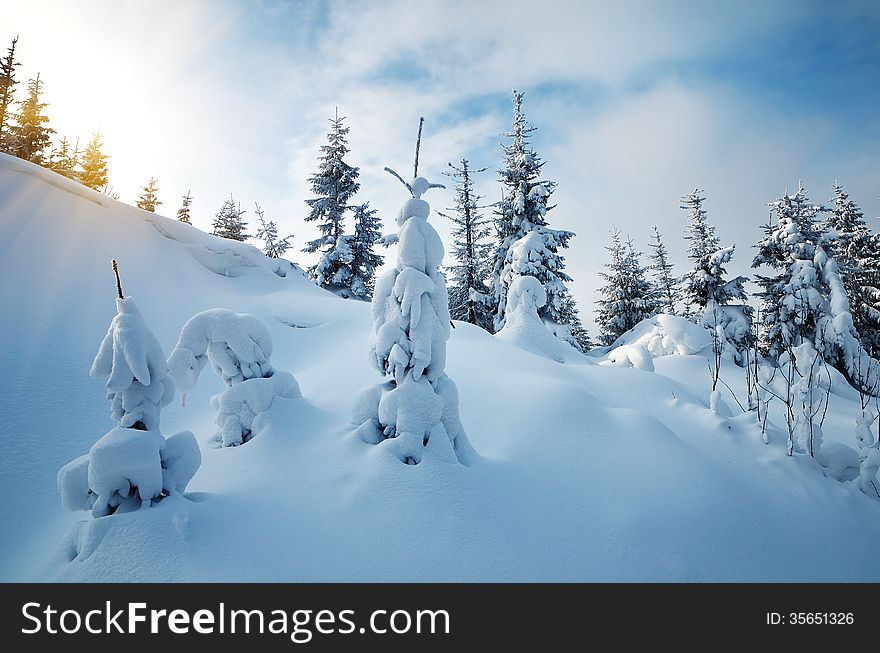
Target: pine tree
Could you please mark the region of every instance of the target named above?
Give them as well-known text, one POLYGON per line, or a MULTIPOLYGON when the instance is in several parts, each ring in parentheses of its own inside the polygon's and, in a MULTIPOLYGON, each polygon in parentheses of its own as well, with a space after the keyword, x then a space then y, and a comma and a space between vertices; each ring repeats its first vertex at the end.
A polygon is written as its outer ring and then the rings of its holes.
POLYGON ((647 269, 640 263, 640 255, 630 237, 624 244, 621 239, 619 230, 615 229, 611 231, 611 245, 606 247, 610 254, 610 259, 605 265, 609 272, 600 272, 600 276, 607 282, 599 289, 603 298, 597 301, 599 308, 597 319, 603 344, 610 345, 620 336, 654 313, 656 305, 655 290, 645 276, 647 269))
POLYGON ((137 207, 143 210, 151 212, 155 212, 157 206, 163 204, 157 198, 156 193, 158 190, 158 184, 156 179, 151 177, 147 185, 143 187, 141 196, 137 199, 136 204, 137 207))
POLYGON ((352 258, 350 266, 352 273, 350 287, 355 296, 365 299, 371 298, 374 290, 376 271, 384 263, 384 257, 374 252, 375 245, 381 240, 381 224, 376 210, 369 207, 369 203, 354 206, 355 233, 350 243, 352 258))
POLYGON ((650 267, 657 290, 658 309, 670 315, 676 315, 676 303, 681 299, 681 292, 679 286, 679 281, 673 274, 673 265, 669 262, 667 250, 656 224, 653 228, 654 243, 648 243, 652 251, 650 255, 651 263, 650 267))
POLYGON ((94 133, 85 150, 80 161, 80 168, 76 176, 80 183, 95 190, 107 189, 109 194, 107 160, 108 156, 102 152, 103 143, 101 131, 99 130, 94 133))
POLYGON ((689 217, 690 221, 684 239, 689 241, 688 252, 688 257, 692 262, 692 270, 682 278, 684 285, 683 291, 686 315, 693 318, 701 316, 706 304, 706 298, 703 294, 699 281, 696 277, 696 270, 705 265, 709 257, 720 248, 720 243, 715 231, 715 227, 708 222, 707 213, 702 207, 705 200, 702 190, 696 189, 691 193, 681 198, 680 208, 689 211, 689 217))
POLYGON ((182 205, 177 214, 177 219, 181 222, 188 224, 191 224, 190 208, 193 197, 188 189, 187 195, 182 196, 182 205))
POLYGON ((491 309, 490 288, 485 284, 490 271, 490 243, 484 241, 490 234, 490 220, 481 216, 479 202, 483 197, 475 193, 472 175, 484 172, 487 168, 471 169, 467 159, 462 159, 460 167, 447 163, 453 172, 444 173, 454 180, 455 207, 448 209, 452 214, 439 214, 452 222, 453 244, 451 254, 456 263, 449 267, 451 282, 448 288, 450 314, 452 318, 474 324, 493 333, 493 314, 491 309))
POLYGON ((294 237, 290 235, 283 238, 278 238, 277 223, 274 221, 265 220, 264 212, 259 205, 255 202, 255 211, 260 226, 256 233, 256 238, 265 242, 263 253, 272 258, 281 258, 291 246, 290 240, 294 237))
POLYGON ((243 241, 251 237, 246 232, 246 224, 242 218, 244 212, 231 196, 229 200, 225 201, 223 206, 220 211, 216 215, 213 224, 213 235, 225 238, 239 241, 243 241))
POLYGON ((18 37, 15 37, 8 49, 6 57, 0 59, 0 152, 12 153, 12 145, 10 136, 11 114, 10 108, 12 101, 14 87, 18 82, 15 78, 15 67, 22 65, 15 61, 14 55, 18 37))
MULTIPOLYGON (((512 280, 511 269, 511 249, 515 243, 531 233, 537 234, 543 242, 542 259, 533 262, 529 275, 537 278, 544 287, 548 302, 538 312, 544 322, 565 326, 572 313, 570 309, 573 301, 565 284, 573 279, 564 272, 565 262, 558 249, 565 249, 575 234, 569 231, 550 229, 546 220, 546 213, 553 208, 547 204, 557 183, 541 179, 541 170, 545 163, 530 145, 529 138, 536 129, 527 122, 522 110, 523 93, 513 91, 514 120, 513 129, 504 135, 513 141, 503 146, 505 167, 499 173, 504 193, 496 211, 496 234, 499 242, 493 260, 491 281, 492 301, 495 311, 494 327, 496 331, 504 327, 507 287, 512 280)), ((580 348, 589 347, 588 342, 580 343, 580 348)))
POLYGON ((824 208, 810 204, 805 189, 801 187, 796 193, 778 199, 768 205, 777 220, 761 227, 765 235, 755 246, 758 252, 753 261, 752 268, 767 266, 780 272, 771 276, 756 275, 756 280, 763 290, 756 295, 762 300, 762 331, 759 337, 759 343, 763 354, 775 361, 789 348, 798 346, 806 339, 816 344, 816 329, 820 317, 828 312, 825 300, 829 292, 815 261, 818 248, 822 245, 822 232, 817 217, 824 208))
POLYGON ((63 137, 57 146, 50 153, 46 166, 57 173, 69 178, 74 179, 76 174, 76 170, 79 163, 79 145, 78 141, 72 150, 67 138, 63 137))
POLYGON ((16 122, 11 131, 12 152, 15 156, 40 165, 44 164, 44 155, 46 150, 51 144, 51 137, 56 131, 47 125, 49 118, 43 113, 48 104, 40 101, 43 83, 38 74, 35 78, 28 81, 27 89, 28 97, 19 103, 20 108, 16 118, 16 122))
POLYGON ((868 229, 862 212, 840 185, 835 182, 829 217, 827 223, 834 236, 833 249, 850 303, 854 325, 866 350, 874 358, 880 357, 880 243, 877 236, 868 229))
POLYGON ((359 190, 359 169, 345 162, 344 157, 349 152, 346 136, 351 129, 343 126, 344 117, 339 117, 337 112, 331 121, 331 128, 327 135, 328 143, 322 146, 318 171, 309 178, 312 192, 316 197, 305 200, 311 210, 305 221, 310 222, 319 222, 320 237, 307 243, 303 251, 308 253, 321 252, 322 257, 319 263, 309 268, 309 276, 325 288, 348 288, 351 280, 349 241, 344 236, 344 222, 345 212, 351 209, 348 202, 359 190))

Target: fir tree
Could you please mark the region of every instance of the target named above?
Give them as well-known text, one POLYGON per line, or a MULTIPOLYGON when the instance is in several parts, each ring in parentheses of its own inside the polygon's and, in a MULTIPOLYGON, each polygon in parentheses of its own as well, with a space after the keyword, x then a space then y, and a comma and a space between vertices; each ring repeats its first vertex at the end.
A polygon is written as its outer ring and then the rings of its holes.
POLYGON ((177 213, 177 219, 181 222, 188 224, 191 224, 190 208, 193 197, 188 189, 187 195, 182 196, 182 204, 177 213))
POLYGON ((700 316, 705 308, 706 304, 706 298, 696 275, 696 271, 707 264, 708 258, 721 247, 715 231, 715 227, 708 222, 707 213, 703 208, 704 197, 702 190, 696 189, 691 193, 681 198, 680 208, 689 211, 689 222, 684 239, 689 241, 688 252, 688 257, 692 262, 691 272, 683 276, 684 287, 683 291, 686 314, 691 317, 700 316))
POLYGON ((47 125, 49 118, 43 113, 48 104, 41 101, 43 83, 38 74, 35 78, 28 81, 27 89, 28 97, 19 103, 20 108, 16 118, 16 123, 11 130, 12 153, 22 159, 42 165, 45 159, 44 155, 46 150, 51 144, 51 137, 56 131, 47 125))
POLYGON ((381 238, 381 224, 376 210, 369 207, 369 203, 354 206, 355 233, 350 244, 352 259, 350 266, 352 273, 350 287, 355 296, 366 299, 372 298, 375 282, 376 270, 384 263, 384 257, 375 253, 374 248, 381 238))
POLYGON ((278 237, 277 224, 275 221, 266 220, 263 211, 259 205, 255 202, 255 211, 260 225, 256 233, 256 238, 264 241, 263 253, 272 258, 281 258, 291 246, 290 240, 294 237, 290 235, 281 238, 278 237))
POLYGON ((862 212, 840 185, 835 182, 829 215, 827 223, 833 234, 833 249, 850 303, 854 325, 866 350, 874 358, 880 357, 880 243, 877 236, 868 229, 862 212))
POLYGON ((242 218, 244 212, 231 196, 229 200, 225 201, 220 211, 216 215, 213 224, 213 235, 225 238, 239 241, 243 241, 251 237, 246 232, 246 224, 242 218))
POLYGON ((68 178, 74 179, 76 174, 76 170, 79 163, 79 146, 78 141, 72 150, 66 137, 63 137, 57 146, 50 153, 47 163, 48 168, 68 178))
POLYGON ((606 283, 599 289, 602 297, 597 303, 599 307, 597 318, 603 344, 610 345, 620 336, 654 313, 656 305, 655 291, 645 275, 647 270, 640 262, 640 255, 631 239, 627 239, 626 243, 622 242, 619 231, 615 228, 611 233, 611 245, 606 247, 610 254, 610 260, 604 264, 608 271, 599 273, 606 283))
POLYGON ((673 274, 673 265, 669 262, 667 250, 656 224, 653 228, 654 243, 648 243, 652 251, 650 255, 651 263, 650 267, 657 290, 658 310, 671 315, 676 315, 676 303, 680 300, 681 294, 679 287, 679 281, 673 274))
POLYGON ((6 56, 0 60, 0 152, 12 153, 10 133, 10 126, 12 117, 10 108, 12 101, 14 87, 18 82, 15 78, 15 68, 21 64, 15 61, 15 47, 19 37, 15 37, 8 49, 6 56))
POLYGON ((331 128, 327 135, 328 143, 322 146, 318 171, 309 178, 312 192, 316 197, 305 200, 311 210, 305 221, 319 223, 320 237, 307 243, 303 251, 309 253, 320 252, 322 257, 318 264, 309 268, 309 275, 324 288, 348 288, 351 280, 350 253, 347 240, 344 236, 344 213, 349 210, 349 200, 357 193, 359 170, 344 161, 345 155, 349 152, 346 137, 350 130, 343 126, 344 117, 339 117, 337 112, 331 121, 331 128))
MULTIPOLYGON (((533 261, 528 274, 537 278, 544 287, 548 301, 538 312, 544 322, 565 326, 572 313, 569 302, 573 302, 565 284, 572 280, 564 271, 564 258, 558 251, 567 247, 574 232, 550 229, 546 220, 546 213, 554 207, 547 205, 556 184, 552 181, 540 179, 544 162, 531 147, 529 138, 536 129, 528 124, 522 110, 523 93, 514 91, 514 127, 504 135, 513 141, 503 146, 505 167, 499 173, 503 189, 502 199, 497 206, 496 231, 498 245, 493 258, 491 292, 495 312, 494 327, 496 331, 504 326, 507 288, 512 279, 510 267, 512 246, 531 233, 538 234, 544 246, 533 250, 541 252, 541 260, 533 261)), ((583 348, 589 345, 585 342, 579 345, 583 348)))
POLYGON ((491 244, 484 241, 490 234, 490 221, 481 215, 479 201, 483 198, 475 193, 472 175, 484 172, 487 168, 471 169, 467 159, 462 159, 460 167, 447 163, 453 172, 445 173, 454 180, 455 208, 450 208, 451 214, 439 214, 452 222, 453 244, 451 254, 456 263, 449 267, 451 282, 448 288, 450 314, 452 318, 474 324, 492 333, 494 316, 491 307, 490 290, 485 282, 489 274, 491 244))
POLYGON ((155 212, 157 206, 163 204, 157 198, 156 193, 158 190, 158 184, 156 179, 151 177, 147 185, 143 187, 141 196, 137 199, 136 204, 137 207, 143 210, 151 212, 155 212))
POLYGON ((101 131, 97 130, 93 135, 81 157, 79 170, 76 176, 80 183, 95 190, 108 189, 109 194, 107 161, 108 156, 102 152, 103 145, 101 131))

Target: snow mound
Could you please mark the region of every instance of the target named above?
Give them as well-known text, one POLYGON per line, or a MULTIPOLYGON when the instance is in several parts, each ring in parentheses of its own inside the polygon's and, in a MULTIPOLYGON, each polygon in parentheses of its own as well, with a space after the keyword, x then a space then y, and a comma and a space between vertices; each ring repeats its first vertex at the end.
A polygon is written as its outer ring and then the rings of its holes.
POLYGON ((270 378, 250 378, 229 388, 222 393, 212 398, 212 404, 217 412, 216 422, 218 429, 216 439, 225 447, 242 445, 257 434, 259 430, 256 418, 270 409, 276 398, 289 399, 298 398, 302 396, 297 382, 292 375, 283 371, 276 371, 270 378))
POLYGON ((652 359, 670 355, 694 355, 704 353, 712 344, 711 334, 703 327, 681 317, 665 314, 659 314, 646 319, 622 335, 609 347, 606 356, 620 358, 627 357, 626 353, 614 354, 615 349, 622 347, 641 347, 652 359))

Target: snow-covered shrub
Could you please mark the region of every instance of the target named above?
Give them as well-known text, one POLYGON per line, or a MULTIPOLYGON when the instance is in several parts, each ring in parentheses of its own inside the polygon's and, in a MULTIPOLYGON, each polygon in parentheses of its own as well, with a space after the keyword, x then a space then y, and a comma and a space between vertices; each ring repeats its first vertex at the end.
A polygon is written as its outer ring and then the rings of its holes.
POLYGON ((252 439, 254 419, 269 409, 276 397, 287 398, 301 398, 299 386, 293 376, 286 372, 275 370, 270 362, 273 347, 270 333, 264 324, 253 316, 217 308, 204 311, 194 316, 184 325, 175 348, 168 360, 169 370, 180 390, 186 392, 194 387, 201 371, 207 362, 227 386, 226 390, 212 398, 212 405, 217 412, 216 423, 218 427, 217 440, 224 446, 237 446, 252 439))
POLYGON ((621 335, 611 346, 609 350, 613 352, 616 348, 625 345, 638 346, 644 348, 653 359, 669 355, 692 355, 704 353, 712 344, 711 334, 704 328, 683 317, 664 314, 658 314, 643 320, 630 330, 621 335))
POLYGON ((856 423, 856 436, 859 449, 859 487, 861 491, 872 496, 880 497, 880 487, 877 482, 877 474, 880 469, 880 443, 875 439, 870 427, 877 417, 868 411, 858 417, 856 423))
POLYGON ((417 464, 428 451, 442 460, 465 462, 471 449, 458 415, 458 397, 453 382, 445 375, 446 341, 450 334, 450 320, 445 279, 439 271, 444 252, 440 237, 428 222, 430 207, 420 196, 433 185, 420 176, 407 185, 413 196, 404 203, 397 216, 399 228, 397 265, 380 278, 376 285, 371 306, 373 322, 369 340, 369 357, 372 364, 388 381, 375 388, 366 389, 354 404, 353 419, 362 440, 372 444, 382 444, 406 464, 417 464))
POLYGON ((507 292, 506 320, 503 328, 495 335, 499 339, 536 354, 546 356, 558 362, 564 362, 575 355, 575 350, 563 340, 554 335, 549 329, 547 324, 539 317, 538 310, 545 305, 547 297, 545 288, 537 278, 530 276, 514 276, 510 281, 507 292))
POLYGON ((146 507, 174 492, 183 492, 200 465, 201 455, 194 437, 190 432, 181 432, 166 440, 159 430, 160 411, 173 397, 174 385, 168 374, 164 355, 158 342, 143 320, 133 300, 119 298, 117 302, 117 311, 90 370, 93 376, 106 377, 112 416, 118 424, 97 441, 86 454, 65 465, 58 473, 57 480, 63 504, 69 510, 91 510, 95 517, 146 507))

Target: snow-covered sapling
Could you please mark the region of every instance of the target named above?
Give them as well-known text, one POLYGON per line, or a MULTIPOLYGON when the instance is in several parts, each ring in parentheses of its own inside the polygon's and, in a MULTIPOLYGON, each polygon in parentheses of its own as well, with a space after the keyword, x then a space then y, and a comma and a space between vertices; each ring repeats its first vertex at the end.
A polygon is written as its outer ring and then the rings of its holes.
POLYGON ((95 443, 87 454, 71 462, 59 471, 58 482, 63 504, 70 510, 91 510, 95 517, 144 507, 174 492, 182 492, 200 465, 200 451, 191 432, 181 432, 166 440, 159 430, 160 409, 170 402, 174 393, 174 384, 169 376, 161 346, 147 326, 132 298, 123 295, 115 259, 113 265, 117 286, 116 313, 91 368, 91 376, 106 378, 112 417, 118 424, 95 443))
POLYGON ((217 308, 204 311, 194 316, 184 325, 175 348, 168 359, 168 369, 178 388, 184 395, 195 386, 201 371, 208 362, 227 387, 226 391, 212 398, 212 404, 217 411, 218 439, 224 446, 236 446, 248 441, 253 436, 253 423, 256 416, 268 410, 275 397, 298 398, 301 394, 296 380, 287 372, 275 370, 269 361, 273 348, 270 333, 264 324, 254 316, 217 308))
POLYGON ((443 260, 444 250, 439 235, 428 222, 430 207, 421 197, 428 189, 443 187, 417 175, 418 159, 417 154, 414 179, 408 183, 391 171, 407 187, 411 195, 398 213, 399 241, 397 264, 377 281, 371 307, 373 324, 369 340, 369 357, 372 364, 388 380, 380 386, 368 389, 357 399, 352 420, 358 427, 357 432, 364 441, 390 448, 400 460, 408 464, 418 464, 428 451, 441 460, 466 462, 471 449, 458 415, 458 396, 455 384, 445 375, 446 342, 450 334, 448 299, 444 277, 438 269, 443 260))

